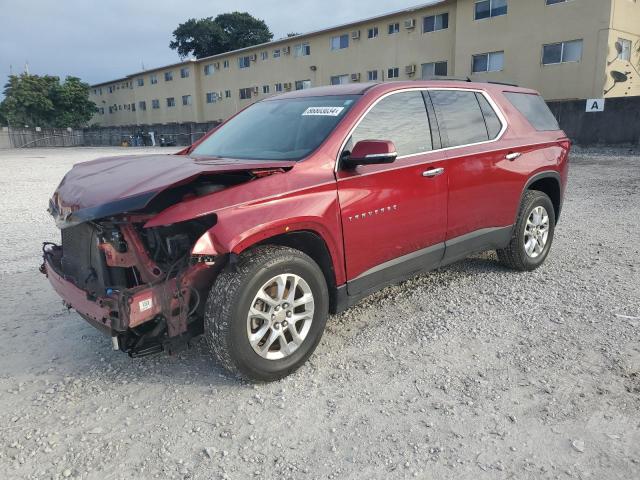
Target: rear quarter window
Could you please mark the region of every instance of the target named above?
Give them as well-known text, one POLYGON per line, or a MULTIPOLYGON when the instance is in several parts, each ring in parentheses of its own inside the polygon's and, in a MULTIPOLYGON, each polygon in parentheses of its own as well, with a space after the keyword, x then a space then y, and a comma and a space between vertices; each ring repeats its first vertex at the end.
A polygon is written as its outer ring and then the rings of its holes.
POLYGON ((516 108, 529 122, 537 131, 554 131, 560 129, 557 121, 542 97, 536 94, 532 94, 509 92, 503 92, 507 98, 516 108))

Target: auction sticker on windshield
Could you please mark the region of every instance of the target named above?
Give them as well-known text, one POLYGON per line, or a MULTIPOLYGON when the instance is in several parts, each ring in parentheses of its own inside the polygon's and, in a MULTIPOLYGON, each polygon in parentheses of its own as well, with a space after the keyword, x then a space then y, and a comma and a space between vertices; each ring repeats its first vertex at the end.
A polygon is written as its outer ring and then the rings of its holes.
POLYGON ((344 107, 309 107, 301 114, 304 116, 338 116, 344 109, 344 107))

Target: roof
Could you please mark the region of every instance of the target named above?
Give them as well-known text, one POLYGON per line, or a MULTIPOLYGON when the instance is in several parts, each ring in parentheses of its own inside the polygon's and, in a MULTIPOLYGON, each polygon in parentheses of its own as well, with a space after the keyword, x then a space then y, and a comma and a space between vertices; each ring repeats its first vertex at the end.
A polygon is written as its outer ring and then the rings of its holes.
POLYGON ((362 95, 370 91, 378 92, 376 94, 382 94, 393 91, 410 88, 439 88, 443 89, 450 88, 468 89, 488 91, 509 91, 527 93, 538 93, 533 90, 512 85, 498 83, 452 80, 438 80, 419 80, 380 82, 353 83, 341 85, 323 86, 289 92, 269 97, 262 101, 267 101, 296 98, 328 96, 339 95, 362 95))
POLYGON ((340 95, 361 95, 371 88, 379 84, 378 82, 368 82, 366 83, 352 83, 340 85, 322 86, 288 92, 265 99, 267 101, 274 99, 283 99, 309 97, 340 95))
POLYGON ((323 33, 355 27, 355 26, 403 14, 410 14, 422 9, 435 6, 453 1, 454 0, 432 0, 426 3, 403 9, 385 13, 377 16, 370 17, 352 22, 336 25, 321 29, 289 37, 285 37, 268 42, 251 46, 197 59, 191 59, 176 63, 136 72, 119 79, 92 84, 91 86, 95 87, 127 80, 139 75, 168 68, 230 56, 255 49, 265 48, 271 46, 292 42, 323 33))

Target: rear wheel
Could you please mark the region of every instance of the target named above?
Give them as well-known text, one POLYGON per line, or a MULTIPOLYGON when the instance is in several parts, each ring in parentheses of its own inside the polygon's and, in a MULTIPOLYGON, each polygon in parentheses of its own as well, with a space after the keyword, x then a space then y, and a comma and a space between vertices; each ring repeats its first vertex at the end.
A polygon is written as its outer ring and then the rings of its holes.
POLYGON ((283 377, 294 371, 307 360, 321 339, 328 313, 328 292, 323 273, 315 262, 304 253, 287 247, 273 246, 263 246, 242 254, 236 265, 228 268, 219 275, 210 292, 205 313, 205 336, 215 356, 226 369, 233 373, 252 380, 263 381, 272 381, 283 377))
POLYGON ((555 225, 555 214, 553 205, 548 195, 540 191, 530 190, 524 194, 516 224, 509 245, 504 249, 497 250, 499 260, 507 267, 522 271, 530 271, 539 267, 546 259, 550 250, 554 235, 555 225))

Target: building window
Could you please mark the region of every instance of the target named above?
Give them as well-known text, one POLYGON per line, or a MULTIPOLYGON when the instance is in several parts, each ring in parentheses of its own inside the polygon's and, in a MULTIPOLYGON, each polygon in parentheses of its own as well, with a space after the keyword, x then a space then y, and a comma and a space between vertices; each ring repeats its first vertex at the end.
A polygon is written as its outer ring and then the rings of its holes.
POLYGON ((331 38, 330 42, 330 46, 331 50, 337 50, 341 49, 348 48, 349 44, 349 35, 347 34, 342 34, 344 35, 335 36, 331 38))
POLYGON ((447 61, 441 62, 435 62, 425 63, 421 65, 422 69, 422 79, 426 79, 437 76, 447 76, 448 74, 447 61))
POLYGON ((212 75, 214 71, 214 67, 213 64, 208 64, 204 66, 203 71, 204 75, 207 76, 212 75))
POLYGON ((130 108, 131 111, 135 112, 136 110, 136 105, 135 103, 131 103, 130 108))
POLYGON ((263 89, 263 94, 269 94, 270 92, 270 86, 268 85, 263 85, 262 91, 263 89))
POLYGON ((393 23, 388 25, 388 34, 390 35, 394 34, 399 33, 400 29, 400 24, 398 23, 393 23))
POLYGON ((273 54, 273 58, 279 58, 281 54, 281 50, 279 49, 274 49, 273 54))
POLYGON ((206 94, 206 103, 215 103, 217 100, 217 93, 215 92, 209 92, 207 93, 206 94))
POLYGON ((185 106, 190 106, 192 103, 192 96, 190 95, 183 95, 182 98, 182 105, 185 106))
POLYGON ((547 65, 571 62, 580 62, 582 55, 582 40, 573 40, 575 41, 562 42, 545 45, 543 46, 542 61, 543 65, 547 65))
POLYGON ((378 28, 376 25, 375 27, 369 28, 368 31, 367 35, 368 39, 370 39, 378 37, 379 33, 378 28))
POLYGON ((152 109, 158 109, 160 108, 160 104, 159 99, 152 99, 152 109))
POLYGON ((261 59, 263 60, 267 60, 268 58, 268 53, 267 51, 263 51, 262 53, 261 51, 261 59))
POLYGON ((310 45, 307 41, 306 43, 298 44, 294 46, 294 56, 297 57, 306 56, 310 55, 310 45))
POLYGON ((142 78, 138 78, 137 81, 137 86, 140 87, 144 86, 144 79, 142 78))
POLYGON ((281 92, 283 91, 283 87, 282 83, 276 83, 274 86, 275 91, 277 92, 281 92))
POLYGON ((242 57, 239 57, 238 60, 238 64, 240 69, 249 68, 251 63, 250 56, 246 56, 242 57))
POLYGON ((231 98, 231 90, 226 90, 225 93, 225 97, 227 98, 231 98))
POLYGON ((391 79, 394 78, 399 78, 399 68, 397 67, 391 67, 393 68, 389 68, 387 72, 387 78, 391 79))
POLYGON ((157 84, 158 82, 158 78, 156 74, 152 74, 149 76, 150 84, 157 84))
POLYGON ((239 90, 239 98, 242 99, 251 99, 251 95, 252 89, 250 88, 243 88, 239 90))
POLYGON ((331 76, 330 80, 330 84, 333 85, 338 85, 345 84, 349 83, 350 76, 347 74, 342 74, 344 75, 339 75, 331 76))
POLYGON ((223 68, 225 68, 225 69, 229 68, 229 61, 228 59, 223 61, 223 68))
POLYGON ((295 90, 301 90, 311 88, 311 81, 309 80, 297 80, 299 81, 295 81, 295 90))
POLYGON ((626 39, 622 38, 618 38, 618 43, 620 44, 621 50, 618 58, 621 60, 631 62, 631 56, 632 44, 631 40, 626 39))
POLYGON ((378 79, 378 72, 377 70, 373 70, 367 72, 368 81, 377 81, 378 79))
POLYGON ((99 110, 100 114, 103 115, 104 115, 105 112, 104 107, 100 107, 99 110))
POLYGON ((111 93, 113 93, 113 87, 111 86, 108 87, 108 92, 111 93))
POLYGON ((188 78, 190 74, 190 72, 189 68, 184 67, 180 69, 180 74, 181 78, 188 78))
POLYGON ((568 1, 566 0, 546 0, 546 4, 548 5, 552 5, 560 3, 564 3, 568 1))
POLYGON ((448 13, 438 14, 440 15, 427 16, 423 18, 423 33, 432 32, 449 28, 448 27, 449 15, 448 13))
POLYGON ((173 97, 169 97, 166 99, 167 107, 172 108, 170 107, 175 107, 175 98, 173 97))
POLYGON ((476 0, 475 7, 475 20, 478 20, 507 14, 507 0, 476 0))
POLYGON ((504 64, 504 51, 493 52, 475 55, 472 58, 472 72, 474 73, 491 72, 502 71, 504 64))
POLYGON ((139 101, 138 106, 139 110, 142 111, 146 111, 146 101, 139 101))
POLYGON ((164 79, 166 82, 174 80, 173 79, 173 72, 171 71, 169 71, 164 73, 164 79))

